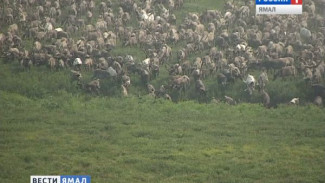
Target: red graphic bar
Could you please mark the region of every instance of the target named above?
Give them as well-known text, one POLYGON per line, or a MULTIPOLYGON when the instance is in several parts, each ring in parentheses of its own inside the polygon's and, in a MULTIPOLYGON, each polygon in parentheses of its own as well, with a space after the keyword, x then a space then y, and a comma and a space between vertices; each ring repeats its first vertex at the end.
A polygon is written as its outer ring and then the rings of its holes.
POLYGON ((302 0, 291 0, 291 5, 302 5, 302 0))

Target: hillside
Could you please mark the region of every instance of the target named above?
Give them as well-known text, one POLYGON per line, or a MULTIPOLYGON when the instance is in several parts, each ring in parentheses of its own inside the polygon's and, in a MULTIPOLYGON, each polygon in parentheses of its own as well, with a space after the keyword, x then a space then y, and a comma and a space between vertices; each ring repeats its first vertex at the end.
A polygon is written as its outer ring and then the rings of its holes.
MULTIPOLYGON (((127 72, 126 65, 118 61, 130 79, 131 86, 127 88, 129 96, 143 96, 148 94, 146 85, 151 84, 158 91, 163 84, 167 88, 167 92, 174 102, 193 100, 200 102, 210 102, 213 97, 224 102, 224 95, 230 96, 238 102, 261 103, 261 95, 258 91, 258 80, 262 67, 252 67, 257 60, 261 66, 267 62, 267 58, 251 59, 248 55, 253 53, 253 57, 257 56, 257 48, 252 45, 248 46, 247 51, 236 56, 227 55, 227 51, 234 52, 235 45, 231 45, 228 50, 221 48, 215 37, 214 45, 216 49, 225 55, 226 66, 216 66, 222 62, 214 60, 216 64, 214 72, 203 77, 203 72, 210 68, 206 65, 201 66, 201 79, 205 87, 205 97, 200 96, 196 88, 192 72, 195 68, 194 61, 198 58, 202 59, 206 56, 211 56, 212 44, 201 50, 189 51, 185 60, 179 61, 177 57, 178 52, 190 46, 197 45, 184 38, 178 42, 166 41, 167 45, 171 47, 171 55, 167 63, 158 65, 160 69, 159 76, 154 79, 149 68, 150 81, 143 81, 141 72, 147 69, 142 64, 143 60, 149 57, 153 59, 148 53, 150 49, 158 53, 165 48, 159 44, 150 46, 145 44, 126 46, 125 40, 121 36, 116 39, 116 45, 111 49, 105 48, 89 53, 94 62, 93 69, 89 70, 83 67, 81 71, 82 76, 81 83, 86 84, 94 79, 93 70, 98 67, 100 58, 110 60, 108 65, 122 57, 122 59, 129 55, 133 56, 137 69, 133 72, 127 72), (184 71, 175 75, 189 74, 190 81, 189 86, 186 91, 180 93, 181 87, 171 85, 172 78, 171 71, 176 64, 184 64, 187 60, 191 65, 190 73, 184 71), (249 73, 255 77, 255 89, 250 95, 247 86, 243 81, 249 73), (230 66, 231 64, 235 64, 242 74, 233 77, 230 66), (221 84, 218 77, 222 74, 226 75, 228 80, 225 85, 221 84), (236 59, 244 59, 242 64, 237 65, 236 59)), ((58 39, 40 39, 26 36, 28 31, 17 31, 22 40, 19 55, 29 54, 29 56, 22 56, 7 55, 6 46, 1 47, 3 52, 1 69, 2 81, 0 85, 0 90, 18 93, 31 97, 44 97, 54 94, 59 90, 65 90, 70 93, 85 94, 90 93, 77 87, 75 82, 71 82, 71 70, 76 69, 72 63, 79 54, 83 55, 84 46, 75 50, 77 45, 90 35, 83 28, 71 25, 67 25, 66 20, 69 14, 69 7, 62 7, 62 16, 56 20, 55 28, 61 26, 66 29, 78 27, 78 30, 67 33, 72 42, 71 51, 72 56, 68 57, 66 53, 56 47, 54 52, 47 50, 57 43, 58 39), (21 60, 30 60, 33 66, 29 69, 21 65, 21 60), (35 44, 38 40, 43 46, 39 53, 35 50, 35 44), (35 55, 44 54, 45 59, 38 63, 35 55), (61 68, 57 65, 60 59, 64 61, 65 67, 61 68), (54 62, 52 67, 48 62, 50 57, 54 62)), ((294 45, 294 49, 300 49, 292 56, 295 61, 293 66, 296 71, 295 76, 281 77, 274 77, 280 70, 271 68, 268 74, 269 80, 264 88, 271 97, 271 106, 275 107, 279 104, 287 103, 293 98, 300 98, 300 104, 312 103, 316 96, 310 84, 324 84, 324 72, 318 79, 314 79, 315 69, 309 70, 310 77, 301 65, 306 63, 306 67, 317 67, 311 65, 316 63, 324 67, 324 53, 320 53, 316 58, 317 47, 306 51, 307 43, 301 43, 303 48, 294 45), (315 52, 315 58, 304 62, 300 59, 303 54, 312 54, 307 51, 315 52)), ((222 16, 226 11, 224 2, 220 1, 216 2, 208 0, 199 1, 186 1, 182 7, 169 11, 176 16, 175 26, 180 35, 185 20, 189 19, 191 13, 195 13, 201 17, 207 10, 217 9, 222 16)), ((100 80, 101 86, 99 96, 116 97, 122 96, 121 89, 122 81, 104 78, 100 80)), ((129 21, 122 26, 137 34, 142 30, 139 19, 133 11, 129 21)), ((88 25, 97 25, 100 16, 100 1, 95 1, 97 5, 93 11, 93 16, 88 25)), ((215 31, 215 36, 219 36, 224 31, 229 29, 229 33, 237 31, 237 27, 227 27, 223 25, 215 31)), ((118 7, 124 3, 112 1, 112 10, 114 14, 118 14, 118 7)), ((107 31, 117 31, 115 26, 108 26, 107 31)), ((310 28, 316 32, 322 29, 315 25, 310 28)), ((5 23, 1 30, 5 34, 8 29, 5 23)), ((240 6, 244 2, 236 2, 236 6, 240 6)), ((155 5, 155 11, 159 12, 159 6, 155 5)), ((203 25, 207 27, 209 22, 204 22, 203 25)), ((85 14, 77 18, 85 18, 85 14)), ((255 12, 251 10, 252 17, 255 12)), ((81 57, 84 62, 85 58, 81 57)))
MULTIPOLYGON (((164 41, 172 50, 170 58, 166 63, 158 64, 160 68, 159 76, 146 81, 140 73, 145 70, 141 64, 146 57, 155 58, 147 52, 150 48, 158 53, 165 48, 161 43, 152 45, 145 43, 126 46, 127 41, 119 35, 114 46, 110 45, 100 48, 98 41, 88 40, 91 31, 87 32, 80 25, 76 26, 69 15, 74 13, 69 3, 74 0, 60 0, 61 17, 56 19, 55 28, 61 27, 68 33, 59 39, 40 39, 29 35, 29 21, 26 30, 19 30, 17 34, 23 39, 21 45, 10 45, 19 51, 18 55, 11 53, 7 30, 10 24, 6 18, 0 16, 0 183, 19 183, 28 182, 31 175, 90 175, 93 183, 124 182, 218 182, 306 183, 325 182, 325 116, 324 107, 312 104, 317 95, 311 84, 325 85, 324 74, 315 82, 314 77, 317 68, 324 64, 324 53, 320 44, 324 37, 320 32, 323 26, 311 23, 324 18, 308 15, 291 17, 298 24, 308 24, 312 34, 309 40, 292 42, 295 52, 290 56, 296 61, 291 65, 298 70, 295 76, 273 78, 283 67, 268 70, 269 80, 264 88, 270 96, 271 100, 267 108, 263 106, 258 86, 249 94, 249 85, 243 82, 244 76, 251 73, 257 79, 263 69, 260 65, 270 62, 267 58, 251 59, 246 53, 259 57, 258 46, 253 46, 247 37, 243 39, 249 43, 247 51, 232 56, 227 53, 237 46, 229 39, 225 49, 214 39, 212 44, 187 52, 186 59, 179 61, 177 53, 188 45, 198 47, 200 42, 189 41, 195 35, 184 38, 177 42, 164 41), (170 84, 173 77, 170 71, 175 65, 189 61, 192 67, 197 57, 210 56, 210 51, 214 46, 219 53, 224 53, 227 64, 206 77, 198 76, 206 86, 202 96, 196 87, 198 79, 191 73, 180 73, 189 75, 190 81, 184 90, 177 84, 170 84), (105 57, 108 61, 108 65, 112 66, 122 58, 123 71, 127 71, 125 61, 129 54, 135 59, 136 72, 127 72, 131 83, 127 88, 128 96, 122 96, 121 87, 125 85, 120 76, 101 78, 98 92, 87 88, 89 82, 97 78, 92 76, 100 64, 100 58, 105 57), (81 45, 85 39, 85 44, 94 44, 94 51, 88 54, 94 59, 94 66, 90 70, 83 64, 80 70, 82 77, 79 81, 73 80, 72 70, 77 71, 77 67, 73 66, 74 59, 80 54, 83 61, 87 58, 81 45), (223 85, 219 77, 238 57, 243 57, 243 62, 248 64, 247 72, 239 77, 227 82, 223 85), (167 100, 155 93, 148 94, 148 83, 158 90, 163 84, 172 100, 167 100), (72 57, 58 45, 52 53, 51 48, 59 41, 65 41, 65 36, 69 41, 72 57), (228 105, 225 101, 225 96, 231 96, 238 105, 228 105), (300 105, 288 105, 291 98, 300 98, 300 105), (312 77, 306 79, 305 67, 311 69, 312 77), (38 63, 36 54, 43 54, 47 57, 38 63), (38 51, 35 47, 36 40, 44 47, 38 51), (59 59, 64 59, 65 67, 58 67, 59 59), (51 68, 50 59, 55 60, 56 65, 51 68), (21 64, 21 60, 28 62, 21 64), (31 54, 26 56, 26 51, 31 54)), ((170 10, 177 18, 167 30, 177 27, 178 34, 184 26, 184 22, 197 14, 200 18, 208 10, 220 11, 220 17, 215 17, 216 37, 229 30, 230 35, 240 29, 237 8, 249 1, 185 0, 183 6, 170 10), (232 11, 235 23, 223 24, 218 21, 224 18, 227 11, 232 11), (236 8, 229 9, 233 2, 236 8)), ((132 9, 130 20, 121 26, 138 36, 142 25, 136 11, 132 9)), ((95 2, 96 6, 92 9, 93 17, 87 20, 87 14, 79 15, 77 10, 77 19, 85 19, 86 24, 96 25, 101 16, 100 0, 86 2, 95 2)), ((140 9, 145 7, 145 1, 113 0, 105 0, 114 15, 118 16, 120 4, 128 7, 126 2, 137 2, 140 9)), ((271 21, 273 26, 271 32, 279 29, 279 25, 288 25, 283 19, 265 17, 256 30, 264 30, 271 21)), ((26 5, 21 8, 34 17, 41 8, 26 5)), ((251 23, 245 28, 244 35, 254 27, 253 22, 261 19, 254 17, 251 10, 252 18, 246 17, 246 21, 251 23)), ((54 0, 38 2, 49 10, 56 5, 54 0)), ((2 12, 8 11, 7 7, 19 9, 11 4, 15 1, 4 1, 2 12)), ((110 31, 119 32, 114 18, 114 24, 108 27, 105 33, 110 31)), ((154 28, 147 28, 146 38, 156 34, 154 28)), ((320 1, 316 1, 316 15, 322 13, 320 1)), ((159 5, 155 5, 151 12, 160 13, 159 5)), ((45 16, 41 16, 41 28, 46 23, 45 16)), ((278 56, 288 57, 286 50, 278 56)), ((294 34, 299 30, 298 26, 290 32, 294 34)), ((206 30, 210 22, 203 22, 206 30)), ((222 62, 216 58, 213 62, 218 64, 222 62)), ((282 31, 278 31, 278 36, 283 36, 282 31)), ((276 52, 268 51, 269 56, 276 52)), ((285 49, 290 45, 288 40, 285 49)), ((45 11, 46 16, 51 11, 45 11)), ((16 18, 11 23, 20 20, 16 18)))

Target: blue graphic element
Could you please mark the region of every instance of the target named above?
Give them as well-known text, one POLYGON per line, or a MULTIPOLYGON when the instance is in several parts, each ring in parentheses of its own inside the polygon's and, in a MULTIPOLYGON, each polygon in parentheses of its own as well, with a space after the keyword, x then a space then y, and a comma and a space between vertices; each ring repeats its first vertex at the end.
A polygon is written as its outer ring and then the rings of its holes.
POLYGON ((291 0, 256 0, 256 5, 291 5, 291 0))
POLYGON ((61 177, 61 183, 91 183, 91 177, 88 175, 63 175, 59 176, 61 177))

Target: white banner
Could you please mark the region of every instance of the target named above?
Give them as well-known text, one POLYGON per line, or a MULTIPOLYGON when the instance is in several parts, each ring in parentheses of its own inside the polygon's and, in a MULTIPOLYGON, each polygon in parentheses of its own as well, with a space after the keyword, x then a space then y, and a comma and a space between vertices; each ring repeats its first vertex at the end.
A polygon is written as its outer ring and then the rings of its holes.
POLYGON ((302 5, 256 5, 256 15, 263 14, 302 14, 302 5))
POLYGON ((60 183, 60 176, 46 175, 34 175, 30 176, 30 183, 60 183))

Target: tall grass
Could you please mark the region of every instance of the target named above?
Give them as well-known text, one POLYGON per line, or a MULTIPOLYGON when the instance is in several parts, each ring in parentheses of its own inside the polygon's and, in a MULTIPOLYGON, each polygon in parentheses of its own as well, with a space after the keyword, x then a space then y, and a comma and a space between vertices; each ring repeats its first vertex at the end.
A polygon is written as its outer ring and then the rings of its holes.
MULTIPOLYGON (((28 71, 23 69, 17 64, 6 64, 0 63, 0 75, 1 79, 0 86, 0 90, 20 94, 32 98, 42 98, 57 94, 60 90, 75 95, 89 95, 89 97, 94 97, 94 94, 89 93, 77 86, 76 82, 71 82, 71 74, 69 69, 61 71, 51 71, 44 67, 34 67, 28 71)), ((274 81, 270 81, 266 86, 266 90, 269 94, 273 105, 289 102, 293 97, 299 97, 302 103, 308 103, 313 100, 313 92, 310 86, 305 83, 299 76, 299 78, 282 80, 284 79, 278 79, 274 81)), ((207 99, 204 101, 210 101, 214 97, 222 100, 225 95, 233 97, 236 100, 241 102, 260 103, 262 99, 257 89, 253 92, 253 96, 250 97, 246 91, 245 92, 246 86, 241 80, 238 80, 233 84, 228 85, 224 87, 218 84, 216 74, 204 80, 208 91, 207 99)), ((120 83, 112 79, 102 79, 100 93, 101 96, 116 97, 120 97, 121 95, 120 83)), ((131 86, 128 93, 132 96, 143 96, 147 94, 146 86, 144 87, 138 74, 131 74, 131 86)), ((199 97, 195 90, 195 84, 192 79, 191 84, 186 93, 179 94, 179 92, 173 91, 170 93, 175 101, 192 100, 197 101, 199 97)), ((169 77, 166 68, 162 65, 160 74, 157 79, 150 81, 157 89, 162 85, 169 85, 169 77)), ((92 71, 83 71, 83 83, 86 83, 92 80, 92 71)), ((120 50, 129 49, 133 50, 133 48, 121 48, 120 50)))
MULTIPOLYGON (((200 100, 196 93, 193 80, 186 93, 170 92, 176 103, 150 97, 137 74, 131 75, 130 97, 121 97, 121 85, 110 79, 101 80, 101 87, 99 95, 89 93, 77 86, 75 82, 71 82, 69 69, 60 71, 50 71, 45 67, 33 67, 30 71, 22 69, 18 63, 5 64, 0 59, 0 182, 28 182, 30 175, 53 175, 86 174, 91 175, 93 182, 246 182, 325 182, 325 167, 324 160, 325 118, 324 109, 308 104, 312 99, 312 90, 302 81, 302 76, 292 79, 270 81, 266 88, 273 104, 283 103, 276 109, 265 109, 260 103, 261 97, 256 90, 251 98, 245 91, 246 85, 240 80, 224 88, 218 84, 215 75, 203 80, 208 90, 206 100, 200 100), (226 94, 242 102, 236 106, 230 106, 224 103, 214 104, 208 102, 213 96, 221 100, 226 94), (300 97, 304 105, 299 107, 285 105, 292 97, 300 97)), ((183 8, 175 12, 178 26, 188 12, 201 12, 207 9, 222 8, 223 1, 204 0, 200 1, 186 0, 183 8)), ((134 55, 138 63, 146 57, 139 47, 123 47, 119 41, 117 48, 111 51, 112 56, 134 55)), ((158 78, 149 82, 157 88, 162 84, 167 85, 169 77, 167 69, 163 66, 158 78)), ((173 45, 173 56, 170 64, 176 63, 176 52, 184 43, 173 45)), ((84 83, 90 82, 92 75, 91 71, 82 71, 84 83)), ((192 61, 195 57, 205 55, 207 51, 192 54, 187 58, 192 61)), ((24 43, 29 50, 32 45, 32 39, 24 43)), ((251 71, 256 77, 260 73, 251 71)), ((137 26, 133 21, 130 25, 137 26)))
POLYGON ((64 91, 58 91, 57 95, 40 99, 31 99, 21 95, 8 92, 0 91, 0 177, 2 182, 26 182, 30 175, 91 174, 93 182, 277 182, 321 182, 325 179, 324 150, 324 114, 323 109, 310 105, 302 107, 290 106, 281 106, 277 109, 268 110, 256 104, 241 104, 237 106, 231 106, 224 104, 212 104, 204 105, 191 101, 181 102, 176 104, 168 101, 146 97, 113 98, 103 97, 76 96, 64 91))

